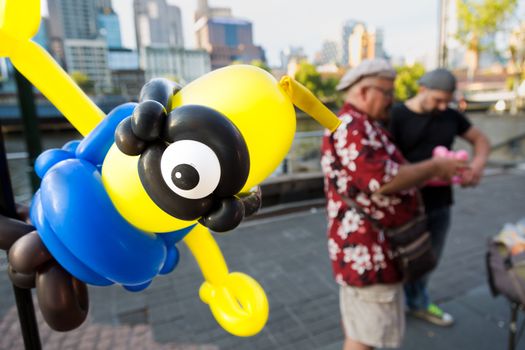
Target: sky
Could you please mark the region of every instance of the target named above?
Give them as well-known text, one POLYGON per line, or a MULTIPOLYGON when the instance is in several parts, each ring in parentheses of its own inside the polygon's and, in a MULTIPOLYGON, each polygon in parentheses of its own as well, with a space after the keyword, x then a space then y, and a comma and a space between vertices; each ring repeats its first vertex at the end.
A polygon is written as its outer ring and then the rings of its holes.
MULTIPOLYGON (((280 64, 280 51, 291 45, 303 47, 310 59, 326 40, 340 41, 342 23, 350 18, 361 21, 368 25, 382 28, 384 32, 384 47, 388 55, 397 58, 402 57, 410 61, 421 61, 429 66, 435 65, 437 60, 438 30, 438 0, 290 0, 208 0, 210 7, 231 7, 234 16, 250 20, 253 24, 254 43, 263 47, 270 65, 276 66, 280 64)), ((120 17, 123 46, 135 48, 132 0, 113 0, 113 6, 120 17)), ((180 7, 182 15, 185 46, 189 48, 195 48, 195 38, 193 32, 193 18, 198 0, 166 0, 170 3, 180 7)), ((516 16, 524 18, 525 0, 519 0, 520 8, 516 16)), ((46 7, 46 0, 42 0, 42 6, 46 7)))
MULTIPOLYGON (((390 56, 402 56, 410 60, 420 59, 425 56, 432 61, 437 49, 438 0, 318 0, 209 0, 209 7, 231 7, 234 16, 252 20, 255 45, 261 45, 266 51, 267 58, 271 65, 279 65, 279 52, 290 45, 303 47, 310 58, 320 49, 324 40, 339 40, 342 22, 351 18, 362 21, 369 25, 384 28, 384 46, 390 56)), ((113 6, 121 18, 123 44, 128 47, 135 47, 132 14, 132 0, 113 0, 113 6)), ((185 45, 191 48, 195 47, 195 39, 193 33, 193 17, 197 4, 197 0, 168 0, 169 3, 179 6, 182 14, 185 45)))

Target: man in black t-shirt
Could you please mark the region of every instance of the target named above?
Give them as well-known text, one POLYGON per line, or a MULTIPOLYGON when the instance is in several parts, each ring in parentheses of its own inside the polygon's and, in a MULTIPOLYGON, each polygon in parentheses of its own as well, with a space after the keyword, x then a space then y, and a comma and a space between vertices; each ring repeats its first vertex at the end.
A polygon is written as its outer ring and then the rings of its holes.
MULTIPOLYGON (((456 86, 456 79, 447 69, 437 69, 425 74, 420 80, 420 88, 417 95, 403 103, 392 108, 389 128, 395 142, 407 160, 411 162, 417 162, 431 158, 433 150, 436 146, 444 146, 451 150, 456 136, 460 136, 473 145, 473 156, 468 168, 461 173, 461 186, 474 186, 479 183, 490 149, 490 145, 486 136, 477 128, 461 113, 448 107, 452 99, 456 86)), ((450 208, 453 203, 452 186, 426 186, 421 189, 423 200, 428 217, 429 230, 431 231, 433 248, 439 260, 441 254, 450 222, 450 208)), ((453 317, 442 310, 436 305, 430 302, 426 288, 428 277, 405 285, 406 302, 411 314, 438 325, 447 326, 453 323, 453 317)))

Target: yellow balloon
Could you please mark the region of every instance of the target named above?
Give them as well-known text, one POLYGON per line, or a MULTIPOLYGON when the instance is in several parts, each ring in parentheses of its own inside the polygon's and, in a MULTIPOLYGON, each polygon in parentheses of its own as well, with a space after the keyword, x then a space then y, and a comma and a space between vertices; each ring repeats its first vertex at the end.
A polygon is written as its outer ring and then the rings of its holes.
MULTIPOLYGON (((269 176, 285 157, 292 143, 296 126, 294 104, 312 116, 327 128, 334 130, 339 124, 339 120, 306 88, 289 77, 285 77, 279 82, 270 74, 254 66, 236 65, 214 71, 192 82, 175 95, 172 100, 172 108, 189 104, 203 105, 217 110, 227 116, 240 131, 247 145, 250 156, 250 170, 247 182, 241 192, 246 192, 269 176)), ((48 98, 82 135, 86 135, 106 116, 73 81, 45 50, 31 40, 38 30, 40 23, 40 0, 0 0, 0 56, 9 57, 16 68, 48 98)), ((183 239, 197 260, 205 279, 200 291, 201 300, 208 304, 212 313, 221 326, 234 335, 247 336, 257 334, 264 326, 268 318, 269 308, 267 298, 261 286, 249 276, 238 272, 230 273, 219 248, 208 230, 198 223, 183 239)), ((133 225, 144 231, 158 233, 174 231, 188 227, 196 222, 176 219, 159 208, 148 195, 141 183, 138 172, 138 156, 133 157, 125 155, 113 144, 105 159, 102 168, 102 180, 108 194, 120 214, 133 225)))
POLYGON ((149 196, 141 183, 138 172, 138 160, 139 156, 128 156, 124 154, 113 144, 108 153, 104 161, 102 169, 102 178, 104 186, 113 203, 120 214, 130 223, 136 227, 144 231, 157 233, 170 232, 191 226, 197 221, 186 221, 178 219, 170 215, 157 206, 149 196))
POLYGON ((218 323, 227 331, 237 336, 251 336, 257 334, 264 326, 268 318, 269 308, 267 297, 261 286, 252 278, 245 274, 237 272, 229 273, 228 269, 217 244, 207 229, 199 224, 184 238, 184 242, 188 245, 199 265, 204 276, 205 280, 200 289, 199 294, 202 301, 209 305, 211 311, 218 323))
POLYGON ((243 192, 260 183, 274 171, 286 155, 292 143, 296 126, 296 120, 294 107, 288 96, 272 75, 257 67, 244 65, 233 65, 213 71, 199 78, 187 85, 172 98, 172 109, 182 105, 194 104, 207 106, 215 109, 229 118, 240 131, 247 145, 250 157, 250 172, 243 192))
POLYGON ((211 72, 197 79, 186 86, 172 98, 172 109, 182 105, 194 104, 201 105, 216 109, 230 119, 240 131, 247 145, 250 157, 250 172, 246 183, 241 192, 245 192, 259 184, 273 172, 285 157, 291 146, 294 137, 296 126, 296 117, 294 104, 313 117, 326 127, 333 130, 340 124, 339 119, 318 100, 310 91, 290 77, 285 77, 279 82, 269 73, 255 66, 243 65, 232 65, 211 72))
POLYGON ((0 0, 0 56, 8 57, 19 72, 23 75, 52 102, 55 107, 66 117, 81 134, 85 136, 106 116, 85 94, 43 48, 30 40, 38 30, 40 23, 40 0, 0 0))

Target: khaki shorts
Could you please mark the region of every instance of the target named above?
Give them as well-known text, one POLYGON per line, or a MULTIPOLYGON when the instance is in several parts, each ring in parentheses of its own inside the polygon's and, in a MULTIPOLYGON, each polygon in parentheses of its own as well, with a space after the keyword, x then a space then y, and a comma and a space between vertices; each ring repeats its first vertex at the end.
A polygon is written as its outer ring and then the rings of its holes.
POLYGON ((403 339, 405 328, 404 300, 402 284, 378 284, 369 286, 363 287, 340 286, 340 306, 345 333, 347 337, 366 345, 374 347, 386 347, 393 348, 400 347, 403 339))

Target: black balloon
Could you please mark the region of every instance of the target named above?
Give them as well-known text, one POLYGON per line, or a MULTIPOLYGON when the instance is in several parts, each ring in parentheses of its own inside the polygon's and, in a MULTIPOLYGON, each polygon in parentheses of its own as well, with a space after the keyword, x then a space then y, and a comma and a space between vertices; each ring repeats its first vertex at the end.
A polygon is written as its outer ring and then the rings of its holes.
POLYGON ((153 100, 146 100, 146 101, 139 103, 133 112, 131 120, 131 125, 133 133, 139 138, 145 141, 152 141, 158 138, 163 130, 167 115, 166 110, 162 104, 153 100))
POLYGON ((120 122, 115 131, 115 143, 120 151, 127 155, 134 156, 139 155, 143 152, 147 145, 145 141, 136 136, 133 132, 131 122, 131 117, 128 117, 120 122))
POLYGON ((22 221, 13 219, 0 215, 0 249, 7 251, 13 245, 15 241, 22 237, 24 235, 34 230, 34 227, 22 221))
POLYGON ((153 100, 158 102, 162 105, 168 110, 170 109, 171 101, 172 98, 182 87, 178 84, 167 79, 161 78, 155 78, 146 83, 141 90, 139 100, 140 102, 148 100, 153 100))
POLYGON ((11 265, 9 265, 7 271, 9 276, 11 280, 14 285, 20 288, 26 289, 30 289, 35 287, 35 273, 27 274, 17 273, 19 272, 14 271, 11 265))
POLYGON ((51 255, 38 235, 37 231, 33 231, 18 239, 9 251, 9 261, 14 271, 24 274, 31 274, 35 271, 37 267, 52 259, 51 255))
POLYGON ((210 213, 202 217, 199 221, 200 223, 214 231, 219 232, 223 232, 231 230, 238 226, 244 216, 244 207, 241 200, 236 197, 230 197, 220 200, 218 207, 210 213))
POLYGON ((49 326, 56 331, 68 331, 79 327, 85 320, 87 316, 89 308, 89 304, 88 293, 86 284, 73 277, 57 264, 53 262, 45 265, 37 272, 36 283, 37 296, 42 315, 49 326))

